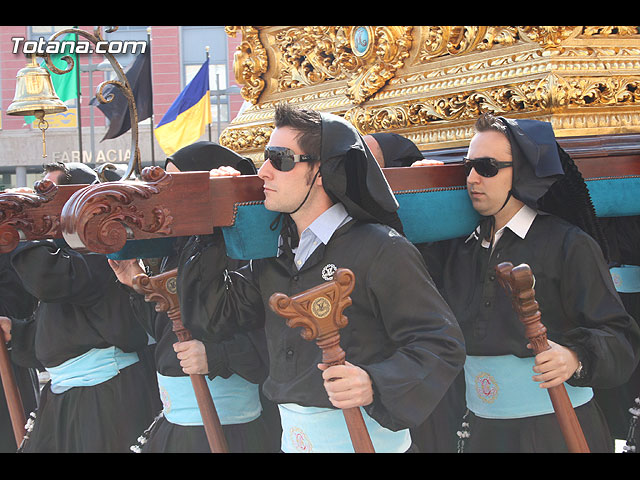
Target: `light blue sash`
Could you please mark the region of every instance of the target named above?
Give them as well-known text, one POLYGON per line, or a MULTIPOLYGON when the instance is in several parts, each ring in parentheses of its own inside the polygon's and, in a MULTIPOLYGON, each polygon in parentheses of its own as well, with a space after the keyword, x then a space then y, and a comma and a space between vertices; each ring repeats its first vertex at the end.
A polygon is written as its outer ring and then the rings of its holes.
MULTIPOLYGON (((262 409, 259 397, 259 386, 251 383, 235 374, 226 379, 216 376, 212 381, 205 376, 221 425, 247 423, 259 417, 262 409)), ((163 405, 163 414, 168 421, 175 424, 186 426, 202 426, 203 422, 191 380, 189 376, 175 377, 164 376, 157 373, 160 395, 163 405)))
MULTIPOLYGON (((554 411, 547 390, 539 387, 539 382, 532 381, 534 361, 534 357, 522 358, 511 355, 503 356, 467 356, 465 363, 466 396, 467 406, 475 415, 485 418, 520 418, 553 413, 554 411)), ((574 408, 588 402, 593 396, 592 388, 585 387, 574 387, 565 383, 566 390, 574 408)))
POLYGON ((630 265, 622 265, 618 267, 611 268, 610 271, 616 290, 621 293, 636 293, 640 292, 640 266, 630 265))
MULTIPOLYGON (((355 453, 342 410, 313 407, 303 407, 296 404, 279 404, 281 420, 283 430, 281 444, 282 451, 286 453, 355 453)), ((408 429, 394 432, 381 426, 364 411, 360 408, 376 453, 404 453, 411 447, 411 437, 408 429)))
POLYGON ((92 349, 77 357, 70 359, 55 367, 45 368, 50 375, 51 381, 51 392, 58 394, 75 387, 89 387, 102 383, 118 375, 120 370, 140 361, 136 352, 126 353, 114 346, 102 349, 92 349))

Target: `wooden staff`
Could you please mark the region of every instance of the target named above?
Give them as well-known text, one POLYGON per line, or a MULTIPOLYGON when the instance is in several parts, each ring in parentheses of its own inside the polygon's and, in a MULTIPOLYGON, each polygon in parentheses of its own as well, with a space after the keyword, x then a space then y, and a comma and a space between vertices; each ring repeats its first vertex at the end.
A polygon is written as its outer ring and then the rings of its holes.
MULTIPOLYGON (((166 311, 173 324, 172 329, 175 333, 179 342, 185 342, 192 339, 191 333, 186 329, 182 323, 176 284, 177 268, 164 273, 150 277, 145 274, 139 274, 134 277, 132 282, 134 290, 140 294, 145 295, 145 301, 156 303, 156 311, 166 311)), ((190 377, 194 390, 209 444, 212 453, 229 453, 228 445, 204 375, 200 374, 191 374, 190 377)))
MULTIPOLYGON (((533 274, 530 267, 524 263, 514 268, 510 262, 504 262, 495 267, 499 282, 506 291, 511 294, 513 306, 520 320, 525 325, 525 335, 529 340, 535 355, 551 348, 547 341, 546 328, 541 321, 541 316, 535 296, 533 274)), ((547 389, 550 398, 563 435, 570 453, 589 453, 589 448, 569 397, 563 383, 547 389)))
POLYGON ((5 338, 4 332, 0 328, 0 374, 10 417, 13 429, 17 447, 19 447, 25 435, 25 418, 24 409, 20 393, 16 383, 5 338))
MULTIPOLYGON (((349 269, 339 269, 335 272, 333 280, 291 297, 281 293, 275 293, 270 297, 269 304, 272 310, 279 315, 287 319, 287 325, 292 328, 303 327, 301 335, 304 339, 310 341, 315 339, 322 352, 322 362, 331 366, 336 365, 343 365, 345 361, 345 352, 340 346, 340 338, 339 329, 344 328, 348 322, 347 317, 342 314, 343 310, 352 303, 349 296, 353 290, 355 283, 355 276, 349 269)), ((360 409, 356 407, 342 409, 355 453, 375 453, 373 446, 360 409)))

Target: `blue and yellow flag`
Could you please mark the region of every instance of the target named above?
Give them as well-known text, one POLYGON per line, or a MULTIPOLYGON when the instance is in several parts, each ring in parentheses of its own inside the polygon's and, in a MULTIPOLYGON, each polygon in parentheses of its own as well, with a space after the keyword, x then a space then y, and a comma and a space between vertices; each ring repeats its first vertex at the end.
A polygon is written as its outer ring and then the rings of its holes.
POLYGON ((155 130, 156 139, 167 156, 171 155, 182 147, 192 144, 204 134, 205 126, 212 122, 209 86, 209 60, 207 59, 198 72, 176 99, 165 114, 155 130))

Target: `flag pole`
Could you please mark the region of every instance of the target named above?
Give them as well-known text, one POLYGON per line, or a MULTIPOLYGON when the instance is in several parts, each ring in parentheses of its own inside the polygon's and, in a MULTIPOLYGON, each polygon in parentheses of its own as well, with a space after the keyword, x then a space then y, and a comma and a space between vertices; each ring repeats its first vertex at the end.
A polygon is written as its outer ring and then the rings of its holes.
POLYGON ((151 114, 149 119, 150 129, 151 156, 152 165, 155 166, 155 153, 154 130, 154 122, 153 99, 153 77, 152 62, 151 39, 151 27, 147 27, 147 43, 149 50, 149 67, 151 71, 151 114))
MULTIPOLYGON (((81 95, 80 72, 79 57, 77 54, 75 55, 76 69, 77 95, 76 99, 77 113, 77 119, 78 135, 80 163, 84 163, 83 147, 82 136, 81 113, 81 95)), ((78 37, 77 32, 75 35, 75 42, 77 46, 78 37)), ((74 26, 75 30, 79 28, 79 26, 74 26)))
MULTIPOLYGON (((211 122, 208 125, 208 137, 210 142, 212 141, 211 122)), ((211 47, 207 46, 205 47, 206 53, 206 60, 209 61, 210 57, 209 51, 211 47)), ((209 92, 210 90, 210 84, 209 86, 209 92)))

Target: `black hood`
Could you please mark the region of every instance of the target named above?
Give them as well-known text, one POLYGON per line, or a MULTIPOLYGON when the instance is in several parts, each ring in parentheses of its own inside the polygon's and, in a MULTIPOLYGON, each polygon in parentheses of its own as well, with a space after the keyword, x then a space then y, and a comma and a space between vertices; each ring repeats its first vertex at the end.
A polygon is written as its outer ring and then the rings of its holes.
POLYGON ((334 202, 341 202, 352 217, 365 222, 386 224, 403 234, 402 224, 397 213, 399 205, 381 169, 360 134, 349 122, 338 116, 321 112, 322 120, 321 162, 320 172, 325 191, 334 202))
POLYGON ((253 175, 257 173, 255 166, 251 160, 238 154, 231 150, 216 143, 205 141, 200 141, 182 148, 166 159, 165 164, 165 169, 168 161, 172 162, 181 172, 200 171, 206 171, 223 166, 229 166, 234 168, 239 171, 243 175, 253 175))
POLYGON ((538 202, 549 190, 554 183, 564 176, 564 171, 559 152, 559 148, 551 124, 547 122, 526 119, 522 120, 515 120, 498 117, 507 128, 507 136, 511 145, 513 161, 513 171, 512 192, 513 196, 534 209, 540 208, 538 202))
POLYGON ((383 132, 371 134, 380 147, 384 158, 384 167, 406 167, 410 166, 416 161, 425 159, 416 145, 412 141, 401 135, 394 133, 383 132))
POLYGON ((71 163, 66 163, 65 166, 69 169, 70 179, 66 181, 62 184, 77 185, 92 184, 98 182, 98 176, 96 172, 88 166, 82 163, 73 162, 71 163))

